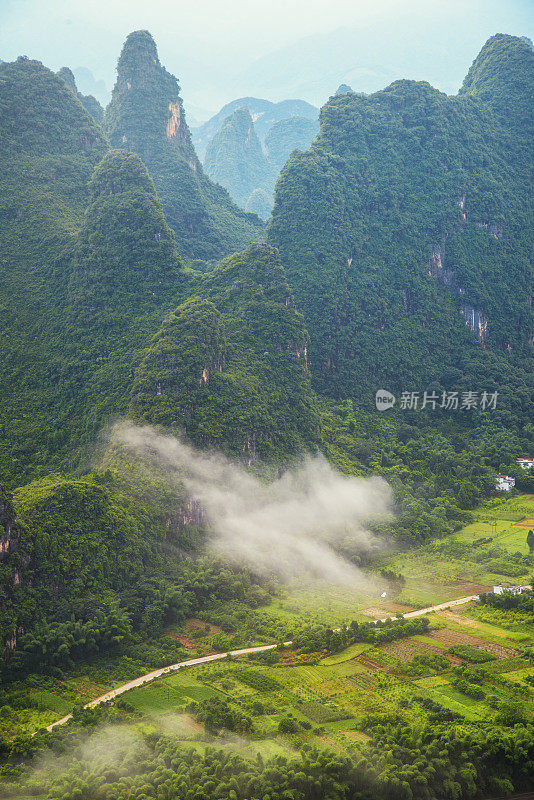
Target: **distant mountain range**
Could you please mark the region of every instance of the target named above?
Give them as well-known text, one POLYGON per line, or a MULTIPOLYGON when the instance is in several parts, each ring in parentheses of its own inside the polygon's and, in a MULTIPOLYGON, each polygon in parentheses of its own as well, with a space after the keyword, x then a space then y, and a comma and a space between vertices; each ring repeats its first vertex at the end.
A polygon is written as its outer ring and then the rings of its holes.
MULTIPOLYGON (((318 119, 295 116, 280 119, 267 129, 263 148, 257 133, 258 126, 263 132, 276 115, 272 108, 259 115, 255 124, 247 107, 239 107, 223 122, 222 126, 208 142, 204 162, 205 170, 212 179, 226 188, 235 202, 248 211, 252 211, 264 219, 269 218, 272 207, 274 187, 280 171, 294 149, 306 150, 319 133, 318 119)), ((298 101, 290 101, 293 107, 299 105, 298 101)))
POLYGON ((304 100, 286 100, 276 103, 256 97, 243 97, 232 101, 221 108, 220 111, 199 127, 192 129, 192 139, 199 158, 203 161, 210 141, 221 128, 227 119, 236 111, 243 108, 248 110, 254 124, 256 134, 262 143, 266 135, 272 126, 278 122, 294 117, 299 117, 312 120, 318 120, 319 109, 304 100))
MULTIPOLYGON (((240 87, 247 87, 251 93, 276 100, 286 97, 298 97, 320 106, 324 104, 336 85, 347 83, 357 92, 371 93, 384 88, 394 80, 407 78, 426 81, 449 94, 457 93, 470 62, 469 55, 477 53, 484 41, 493 32, 489 27, 486 33, 480 25, 469 25, 469 8, 465 7, 462 22, 454 31, 454 48, 450 43, 450 35, 438 9, 433 15, 420 14, 392 15, 389 19, 382 16, 363 22, 357 26, 344 27, 303 38, 262 56, 239 73, 230 84, 238 92, 240 87), (417 40, 417 48, 412 47, 417 40)), ((488 21, 492 18, 488 9, 488 21)))

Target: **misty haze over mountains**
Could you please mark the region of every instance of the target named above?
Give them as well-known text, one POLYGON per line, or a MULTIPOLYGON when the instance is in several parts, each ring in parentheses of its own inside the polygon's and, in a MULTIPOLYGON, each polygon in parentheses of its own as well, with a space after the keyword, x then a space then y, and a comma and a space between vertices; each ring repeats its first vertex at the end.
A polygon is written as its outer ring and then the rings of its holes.
POLYGON ((193 126, 207 119, 223 105, 237 97, 254 96, 276 101, 299 98, 320 107, 342 82, 350 84, 355 91, 373 92, 400 77, 427 81, 448 94, 456 93, 468 68, 486 39, 496 31, 533 36, 533 6, 525 0, 460 3, 402 3, 386 0, 373 4, 333 2, 326 8, 314 1, 297 8, 274 2, 269 8, 254 4, 233 3, 233 23, 223 6, 211 0, 204 0, 183 14, 169 5, 156 0, 147 10, 146 4, 117 2, 110 8, 100 0, 94 0, 89 6, 57 0, 28 0, 22 4, 8 0, 0 8, 0 58, 9 61, 26 52, 56 71, 65 64, 73 70, 82 93, 95 95, 102 104, 108 103, 115 76, 115 57, 126 34, 136 28, 149 28, 158 42, 163 62, 180 79, 186 109, 193 126))

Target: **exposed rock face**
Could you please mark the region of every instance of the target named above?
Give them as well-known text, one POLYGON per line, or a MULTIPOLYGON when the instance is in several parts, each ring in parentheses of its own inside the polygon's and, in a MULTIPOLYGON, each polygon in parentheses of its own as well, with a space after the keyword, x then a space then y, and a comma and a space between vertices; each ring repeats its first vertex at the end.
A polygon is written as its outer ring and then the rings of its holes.
MULTIPOLYGON (((455 294, 461 298, 465 293, 465 289, 458 284, 457 276, 453 270, 445 267, 445 246, 444 242, 441 246, 433 249, 430 260, 430 274, 455 294)), ((484 345, 487 339, 489 322, 488 318, 481 309, 477 308, 470 304, 465 302, 460 302, 459 308, 459 312, 463 317, 467 325, 480 343, 484 345)), ((468 212, 464 211, 465 205, 465 194, 461 203, 459 203, 463 220, 466 220, 468 212)))
POLYGON ((488 331, 488 319, 481 310, 474 307, 468 304, 462 304, 460 308, 460 312, 464 318, 467 325, 475 335, 481 344, 485 344, 488 331))
POLYGON ((18 637, 25 631, 18 621, 14 600, 14 590, 19 586, 23 579, 22 570, 29 564, 29 557, 18 553, 22 529, 17 521, 16 514, 11 495, 0 485, 0 561, 6 564, 7 570, 0 585, 0 592, 3 597, 0 636, 3 647, 3 654, 5 658, 16 648, 18 637))
POLYGON ((495 223, 483 221, 476 222, 477 227, 487 232, 491 235, 498 239, 502 239, 503 235, 503 227, 502 223, 495 223))
MULTIPOLYGON (((182 143, 187 143, 188 131, 186 126, 182 119, 183 114, 180 102, 169 102, 169 111, 171 115, 167 124, 166 133, 168 139, 175 139, 182 143)), ((196 159, 191 156, 191 160, 196 164, 196 159)))
POLYGON ((177 535, 187 526, 194 526, 199 527, 204 525, 206 521, 205 511, 199 500, 191 498, 182 503, 179 507, 176 512, 168 516, 165 524, 166 530, 166 539, 171 538, 177 535))
POLYGON ((185 159, 196 158, 183 108, 178 81, 160 63, 155 43, 148 31, 137 31, 127 37, 118 61, 117 78, 110 105, 106 112, 105 128, 113 145, 127 144, 129 149, 137 153, 150 169, 156 164, 156 156, 162 154, 165 140, 174 144, 180 156, 185 159))
POLYGON ((16 516, 11 497, 4 488, 0 486, 0 561, 5 561, 10 553, 14 552, 18 546, 20 534, 20 529, 16 521, 16 516))

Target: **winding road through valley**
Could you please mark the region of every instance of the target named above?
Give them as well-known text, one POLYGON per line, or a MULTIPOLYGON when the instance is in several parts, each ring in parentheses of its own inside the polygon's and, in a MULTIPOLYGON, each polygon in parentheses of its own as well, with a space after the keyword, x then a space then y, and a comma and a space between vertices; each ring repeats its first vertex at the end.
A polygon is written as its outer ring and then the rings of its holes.
MULTIPOLYGON (((109 701, 130 690, 139 687, 171 672, 186 668, 204 664, 214 661, 221 660, 229 656, 238 656, 267 651, 276 648, 278 644, 265 645, 252 647, 214 654, 184 661, 152 671, 113 689, 86 704, 84 708, 94 708, 100 704, 109 701)), ((474 601, 478 599, 478 595, 471 595, 403 614, 403 618, 411 618, 421 616, 428 613, 447 609, 474 601)), ((72 712, 46 727, 46 730, 50 731, 57 726, 67 723, 72 717, 72 712)), ((283 645, 292 645, 290 640, 283 645)), ((386 621, 386 617, 380 621, 386 621)))

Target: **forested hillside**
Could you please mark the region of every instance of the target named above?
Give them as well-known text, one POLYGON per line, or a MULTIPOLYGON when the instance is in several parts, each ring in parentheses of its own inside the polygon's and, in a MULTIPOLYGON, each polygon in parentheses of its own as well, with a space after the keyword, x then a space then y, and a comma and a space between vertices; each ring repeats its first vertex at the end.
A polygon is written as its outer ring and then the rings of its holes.
POLYGON ((401 80, 368 97, 342 86, 321 110, 319 136, 313 107, 300 102, 247 104, 211 121, 205 174, 191 141, 177 81, 161 64, 150 33, 136 30, 124 42, 112 99, 99 126, 99 106, 79 93, 70 69, 55 73, 29 58, 0 64, 0 459, 0 781, 10 796, 71 798, 296 799, 457 800, 527 789, 532 772, 532 593, 516 590, 494 605, 484 593, 490 581, 527 580, 533 562, 528 495, 513 509, 495 498, 497 471, 516 478, 516 489, 533 495, 534 478, 516 462, 519 456, 534 455, 531 256, 534 52, 526 39, 496 34, 482 49, 457 96, 449 97, 424 82, 401 80), (165 684, 140 686, 114 707, 82 710, 83 705, 157 667, 165 684), (451 612, 420 617, 422 608, 469 593, 465 601, 482 592, 466 620, 451 612), (270 226, 234 205, 227 191, 268 218, 274 181, 281 169, 270 226), (75 706, 71 725, 58 732, 33 734, 75 706), (379 388, 396 393, 396 406, 382 413, 374 404, 379 388), (221 732, 241 754, 209 747, 221 732), (327 584, 321 602, 317 575, 327 584))
MULTIPOLYGON (((108 415, 127 412, 135 359, 161 325, 164 316, 195 291, 187 283, 175 240, 146 167, 137 155, 126 150, 111 151, 106 137, 63 81, 37 62, 21 59, 13 64, 1 64, 2 141, 0 146, 3 191, 1 221, 3 242, 1 283, 3 311, 3 331, 0 347, 2 378, 0 473, 10 487, 60 467, 71 469, 87 457, 108 415)), ((223 191, 185 163, 180 147, 190 148, 190 162, 197 165, 184 121, 178 144, 168 140, 169 152, 195 191, 201 186, 220 199, 221 224, 232 239, 235 220, 245 221, 250 241, 263 232, 259 220, 236 209, 223 191)), ((202 223, 196 234, 194 256, 204 258, 213 245, 214 228, 202 223)), ((161 137, 150 125, 143 145, 148 151, 156 142, 165 148, 165 126, 161 137)), ((178 182, 173 184, 190 211, 186 188, 178 182)), ((198 219, 208 219, 203 210, 198 219)))
POLYGON ((166 318, 140 363, 133 383, 130 413, 133 418, 184 431, 196 445, 231 451, 249 462, 283 460, 313 447, 319 436, 319 418, 310 390, 307 360, 308 336, 301 315, 294 309, 291 293, 277 254, 273 248, 257 245, 222 262, 218 268, 190 283, 191 297, 166 318))
POLYGON ((500 34, 489 41, 474 64, 458 97, 447 97, 423 82, 399 81, 369 97, 345 94, 331 98, 321 112, 321 134, 308 152, 293 155, 278 181, 269 241, 278 247, 298 304, 304 313, 311 337, 310 361, 316 387, 322 392, 371 404, 378 388, 423 393, 424 389, 467 391, 499 390, 499 403, 515 421, 524 424, 532 413, 531 396, 532 360, 532 275, 529 264, 531 223, 529 145, 533 128, 531 97, 534 74, 534 52, 525 40, 500 34))
POLYGON ((150 177, 137 156, 120 153, 110 154, 106 137, 65 83, 37 62, 22 59, 1 66, 2 139, 1 146, 3 195, 1 220, 3 269, 0 275, 4 325, 0 342, 2 381, 0 461, 2 478, 13 486, 62 466, 73 466, 85 447, 90 449, 106 414, 124 411, 133 354, 149 337, 180 292, 180 266, 172 232, 168 227, 150 177))
MULTIPOLYGON (((20 486, 13 499, 2 489, 1 637, 5 654, 16 651, 6 670, 60 666, 116 646, 134 630, 156 631, 167 618, 177 619, 202 603, 184 589, 186 572, 194 583, 201 573, 212 597, 228 579, 221 565, 191 565, 178 558, 163 559, 162 544, 186 550, 199 543, 198 529, 189 542, 187 531, 201 522, 181 507, 187 500, 182 491, 148 493, 147 476, 134 480, 134 469, 106 451, 106 469, 87 478, 87 469, 102 427, 117 414, 161 424, 201 445, 237 454, 249 462, 287 460, 296 453, 315 447, 320 427, 310 388, 306 357, 308 335, 294 303, 276 250, 257 244, 224 260, 213 272, 186 271, 148 169, 135 152, 110 149, 108 140, 64 81, 37 62, 21 59, 0 67, 0 102, 2 106, 2 259, 2 336, 0 343, 2 378, 0 474, 11 489, 20 486)), ((193 255, 203 256, 206 242, 201 241, 193 255)))
POLYGON ((12 485, 23 483, 28 476, 53 471, 74 429, 79 426, 62 386, 73 366, 66 354, 64 330, 71 259, 89 196, 88 184, 95 167, 109 148, 104 135, 62 80, 37 62, 22 58, 15 62, 0 64, 0 112, 1 209, 2 267, 0 274, 2 333, 0 340, 0 379, 2 390, 0 409, 0 473, 12 485))

